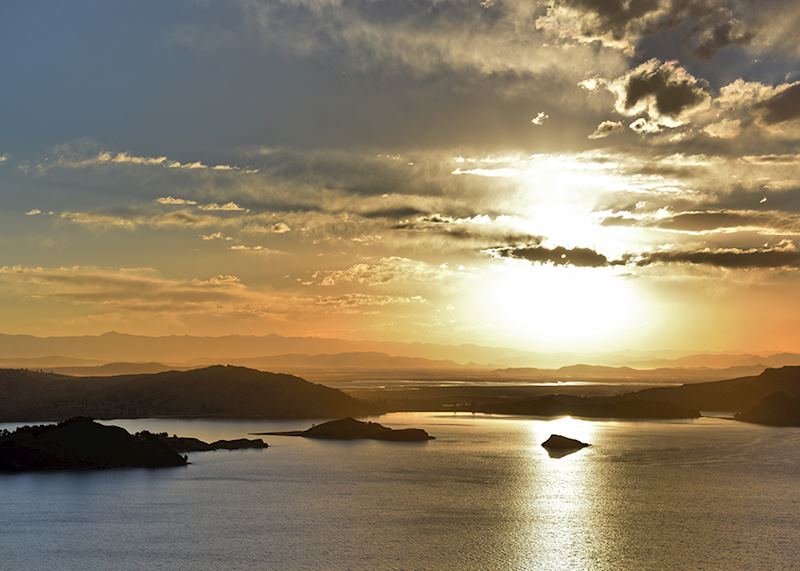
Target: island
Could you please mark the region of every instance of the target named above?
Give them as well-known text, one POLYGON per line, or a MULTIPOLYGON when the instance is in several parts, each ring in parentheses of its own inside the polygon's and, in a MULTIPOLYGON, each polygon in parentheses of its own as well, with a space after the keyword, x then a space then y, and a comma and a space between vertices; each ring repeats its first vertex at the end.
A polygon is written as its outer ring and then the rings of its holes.
POLYGON ((271 432, 255 433, 259 435, 297 436, 309 438, 339 440, 348 440, 365 439, 401 442, 418 441, 425 441, 435 439, 424 430, 416 428, 400 429, 392 429, 377 423, 361 421, 349 417, 317 424, 304 431, 271 432))
POLYGON ((550 458, 559 459, 567 456, 591 445, 578 440, 554 434, 549 437, 542 445, 547 452, 550 458))
POLYGON ((141 433, 134 435, 119 427, 102 425, 86 417, 78 417, 52 425, 26 426, 17 429, 13 432, 3 431, 0 435, 0 471, 75 470, 90 470, 116 468, 158 468, 184 466, 188 462, 186 457, 180 454, 158 437, 149 433, 141 433))
POLYGON ((181 453, 217 450, 262 449, 269 447, 262 439, 219 440, 209 444, 198 439, 145 431, 132 434, 120 427, 101 424, 88 417, 76 417, 65 421, 49 425, 24 426, 12 431, 0 431, 0 472, 63 470, 92 470, 116 468, 158 468, 184 466, 188 464, 188 458, 181 453))
POLYGON ((584 448, 590 446, 590 444, 582 442, 578 440, 562 436, 563 435, 551 435, 546 441, 542 443, 543 447, 548 449, 565 450, 572 450, 584 448))

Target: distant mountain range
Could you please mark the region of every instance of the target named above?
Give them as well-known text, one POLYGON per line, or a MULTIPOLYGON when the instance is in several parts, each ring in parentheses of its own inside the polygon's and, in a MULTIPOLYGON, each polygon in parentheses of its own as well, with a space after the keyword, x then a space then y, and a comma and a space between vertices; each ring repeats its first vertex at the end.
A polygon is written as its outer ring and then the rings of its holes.
POLYGON ((109 375, 193 368, 221 363, 306 375, 316 379, 335 378, 344 372, 359 372, 369 376, 380 372, 379 378, 408 377, 414 375, 418 378, 457 375, 544 380, 663 380, 690 381, 709 380, 756 374, 766 368, 800 364, 800 353, 779 353, 767 355, 725 353, 684 355, 672 353, 636 352, 599 353, 588 355, 568 353, 541 353, 476 345, 451 345, 344 340, 312 337, 256 336, 233 335, 216 337, 182 336, 149 337, 112 332, 97 336, 45 337, 0 334, 0 366, 50 370, 72 375, 109 375))

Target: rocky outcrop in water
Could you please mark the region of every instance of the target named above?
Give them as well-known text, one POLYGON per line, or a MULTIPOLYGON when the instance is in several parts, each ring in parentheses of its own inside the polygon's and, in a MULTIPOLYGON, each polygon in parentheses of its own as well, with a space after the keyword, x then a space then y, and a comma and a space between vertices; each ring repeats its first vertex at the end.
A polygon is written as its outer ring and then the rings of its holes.
POLYGON ((366 439, 392 441, 425 441, 435 439, 424 430, 415 428, 403 429, 394 429, 372 422, 359 421, 352 418, 344 418, 315 425, 304 431, 275 432, 259 433, 269 435, 298 436, 309 438, 343 440, 366 439))
POLYGON ((575 450, 590 446, 590 444, 581 442, 581 441, 559 435, 551 435, 542 445, 544 448, 558 450, 575 450))

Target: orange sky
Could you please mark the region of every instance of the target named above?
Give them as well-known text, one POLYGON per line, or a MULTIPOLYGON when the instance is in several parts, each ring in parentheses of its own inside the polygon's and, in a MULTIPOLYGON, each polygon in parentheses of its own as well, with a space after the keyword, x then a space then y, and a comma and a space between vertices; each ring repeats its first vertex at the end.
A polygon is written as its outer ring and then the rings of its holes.
POLYGON ((796 7, 772 1, 756 11, 741 3, 715 2, 716 10, 667 14, 659 2, 638 14, 609 12, 605 4, 517 0, 506 2, 439 2, 435 5, 346 2, 242 2, 197 6, 190 14, 171 6, 155 12, 143 5, 91 10, 80 3, 42 15, 22 3, 7 10, 0 33, 19 56, 3 80, 16 88, 0 92, 0 198, 0 331, 41 335, 101 333, 111 329, 142 334, 272 333, 366 339, 502 345, 538 351, 597 351, 616 350, 759 351, 800 350, 800 187, 800 89, 797 46, 785 14, 796 7))

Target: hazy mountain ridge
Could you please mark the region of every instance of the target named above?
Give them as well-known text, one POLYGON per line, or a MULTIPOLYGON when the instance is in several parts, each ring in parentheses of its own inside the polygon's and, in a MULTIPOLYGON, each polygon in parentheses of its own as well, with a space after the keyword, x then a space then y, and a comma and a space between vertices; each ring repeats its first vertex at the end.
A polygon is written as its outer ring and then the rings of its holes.
MULTIPOLYGON (((766 355, 724 353, 688 355, 678 351, 634 351, 586 354, 572 353, 546 353, 499 347, 490 347, 471 344, 453 345, 426 343, 408 343, 311 337, 288 337, 275 334, 260 336, 229 335, 216 337, 186 336, 151 337, 111 332, 98 336, 37 337, 33 336, 0 334, 0 363, 4 366, 50 368, 126 362, 160 362, 172 367, 185 367, 193 364, 232 363, 249 366, 279 367, 283 361, 259 363, 270 358, 283 359, 295 354, 308 357, 301 366, 318 365, 311 361, 326 355, 382 354, 395 359, 403 358, 432 360, 439 363, 420 363, 420 368, 535 368, 552 370, 578 363, 589 363, 596 367, 629 367, 637 369, 690 368, 775 367, 800 364, 800 353, 778 353, 766 355)), ((385 368, 411 368, 409 364, 386 363, 385 368)), ((293 361, 292 366, 301 365, 293 361)))
POLYGON ((554 367, 583 362, 611 366, 630 366, 638 368, 707 366, 717 368, 748 365, 782 366, 789 364, 800 364, 800 355, 792 353, 777 353, 772 355, 708 354, 689 355, 675 351, 636 351, 589 354, 567 353, 546 353, 499 347, 490 347, 472 344, 450 345, 427 343, 408 343, 311 337, 289 337, 273 334, 262 336, 229 335, 216 337, 188 336, 172 336, 152 337, 111 332, 97 336, 39 337, 27 335, 0 334, 0 361, 12 358, 26 358, 62 355, 66 358, 95 360, 104 363, 150 361, 178 363, 199 359, 214 361, 296 354, 321 354, 375 352, 400 357, 410 357, 497 366, 554 367))

